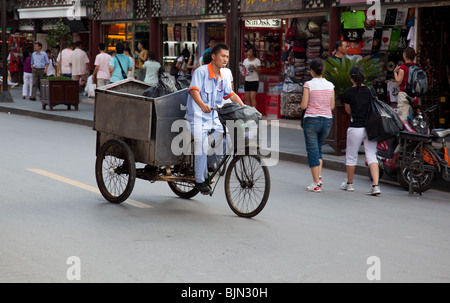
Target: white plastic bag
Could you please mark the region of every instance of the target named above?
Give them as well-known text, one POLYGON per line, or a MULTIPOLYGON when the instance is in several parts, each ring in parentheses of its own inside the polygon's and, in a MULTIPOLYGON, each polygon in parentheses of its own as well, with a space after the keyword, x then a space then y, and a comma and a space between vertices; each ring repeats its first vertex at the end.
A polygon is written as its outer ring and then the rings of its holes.
POLYGON ((94 98, 95 96, 95 94, 96 84, 91 84, 93 83, 89 84, 88 85, 88 97, 90 98, 94 98))

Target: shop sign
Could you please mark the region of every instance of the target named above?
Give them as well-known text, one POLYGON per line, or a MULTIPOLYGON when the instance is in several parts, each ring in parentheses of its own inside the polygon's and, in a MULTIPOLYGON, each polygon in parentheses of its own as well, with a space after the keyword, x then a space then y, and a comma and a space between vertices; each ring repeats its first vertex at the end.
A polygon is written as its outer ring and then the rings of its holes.
POLYGON ((245 20, 245 26, 247 27, 266 28, 277 28, 281 27, 281 19, 260 19, 256 20, 245 20))
POLYGON ((204 10, 206 6, 206 0, 165 0, 160 2, 161 9, 160 10, 160 16, 164 17, 169 16, 193 16, 202 14, 202 7, 204 15, 204 10))
POLYGON ((103 20, 118 20, 129 19, 133 18, 134 4, 134 0, 101 0, 101 9, 102 13, 101 18, 103 20))
POLYGON ((264 12, 269 11, 267 12, 285 11, 297 9, 302 9, 302 1, 296 0, 241 0, 241 12, 246 12, 250 13, 255 12, 264 12))

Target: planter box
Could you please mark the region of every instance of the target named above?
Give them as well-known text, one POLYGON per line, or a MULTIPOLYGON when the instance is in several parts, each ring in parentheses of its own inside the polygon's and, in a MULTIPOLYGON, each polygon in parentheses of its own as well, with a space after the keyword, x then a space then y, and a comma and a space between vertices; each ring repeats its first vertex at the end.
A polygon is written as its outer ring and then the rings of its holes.
POLYGON ((342 150, 346 149, 347 130, 349 126, 350 120, 350 116, 345 111, 344 105, 337 105, 333 111, 333 119, 332 124, 329 135, 324 143, 330 146, 335 150, 335 155, 343 155, 342 150))
POLYGON ((78 110, 79 98, 79 82, 72 80, 55 80, 41 79, 41 85, 40 98, 42 105, 42 109, 45 110, 47 104, 52 111, 54 106, 62 104, 67 105, 67 109, 70 110, 71 106, 75 106, 75 110, 78 110))

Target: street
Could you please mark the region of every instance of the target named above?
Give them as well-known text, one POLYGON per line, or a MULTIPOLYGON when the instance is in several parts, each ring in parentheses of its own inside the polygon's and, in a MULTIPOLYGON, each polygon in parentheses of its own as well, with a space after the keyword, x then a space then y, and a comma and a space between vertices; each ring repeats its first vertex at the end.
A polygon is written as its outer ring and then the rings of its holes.
POLYGON ((371 183, 367 176, 355 175, 355 193, 337 189, 346 176, 344 172, 325 169, 323 173, 324 185, 321 193, 306 192, 305 187, 311 183, 310 169, 304 165, 282 161, 269 169, 271 176, 271 193, 265 209, 253 219, 239 218, 228 208, 221 178, 213 197, 198 195, 188 201, 178 198, 164 182, 151 183, 138 178, 128 201, 118 205, 107 202, 98 192, 94 171, 96 132, 89 127, 8 114, 0 112, 1 144, 0 204, 0 282, 143 282, 218 283, 401 282, 450 282, 450 200, 448 192, 432 189, 419 196, 409 196, 408 192, 391 182, 380 182, 382 194, 377 197, 364 195, 371 183))

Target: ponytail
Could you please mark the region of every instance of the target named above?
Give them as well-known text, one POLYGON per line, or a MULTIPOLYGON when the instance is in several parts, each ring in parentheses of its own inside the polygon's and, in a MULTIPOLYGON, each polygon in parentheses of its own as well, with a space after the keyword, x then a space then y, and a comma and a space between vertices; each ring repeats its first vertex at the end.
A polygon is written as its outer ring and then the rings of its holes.
POLYGON ((364 71, 361 66, 355 66, 351 68, 350 72, 350 76, 352 80, 356 83, 356 87, 359 89, 365 81, 365 76, 364 71))

